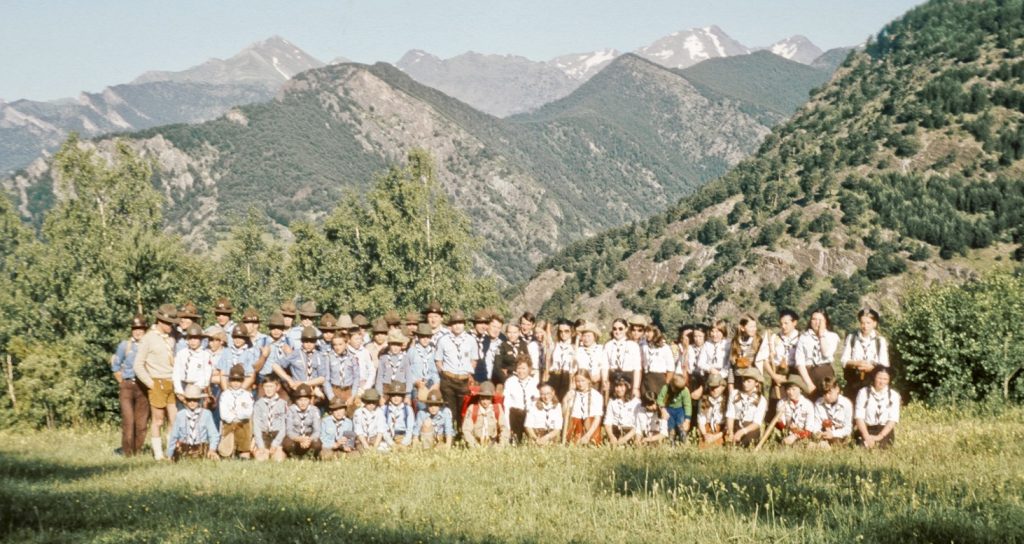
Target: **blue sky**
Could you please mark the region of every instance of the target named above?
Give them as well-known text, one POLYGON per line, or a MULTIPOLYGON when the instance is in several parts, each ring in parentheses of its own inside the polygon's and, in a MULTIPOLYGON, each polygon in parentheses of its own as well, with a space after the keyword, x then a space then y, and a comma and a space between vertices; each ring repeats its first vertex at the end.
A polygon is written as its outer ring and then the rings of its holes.
POLYGON ((706 0, 702 1, 620 0, 538 0, 498 1, 440 0, 366 0, 318 1, 223 0, 135 1, 6 0, 0 9, 0 98, 10 101, 20 98, 45 99, 74 96, 83 90, 96 91, 108 85, 126 82, 148 70, 180 70, 214 57, 227 58, 247 45, 277 33, 324 62, 340 55, 360 62, 395 61, 407 50, 419 48, 446 58, 470 50, 485 53, 511 53, 542 61, 563 54, 613 47, 628 52, 674 31, 717 24, 730 36, 749 46, 766 45, 794 34, 803 34, 823 49, 859 43, 921 0, 706 0))

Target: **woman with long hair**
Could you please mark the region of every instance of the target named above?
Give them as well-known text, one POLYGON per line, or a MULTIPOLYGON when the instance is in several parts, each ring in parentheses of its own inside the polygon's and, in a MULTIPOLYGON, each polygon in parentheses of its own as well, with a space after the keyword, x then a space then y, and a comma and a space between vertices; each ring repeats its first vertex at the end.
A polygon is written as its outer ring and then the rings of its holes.
POLYGON ((646 343, 644 347, 642 387, 642 392, 650 392, 656 396, 671 376, 674 368, 674 360, 671 346, 667 342, 659 327, 653 324, 646 327, 646 343))
POLYGON ((845 341, 841 359, 846 386, 844 391, 847 397, 854 398, 861 389, 872 383, 874 371, 880 367, 889 368, 888 344, 886 339, 878 333, 877 328, 881 317, 875 309, 865 308, 858 312, 859 331, 848 335, 845 341))
POLYGON ((839 341, 838 334, 830 330, 830 320, 826 310, 819 308, 811 312, 808 329, 802 334, 798 343, 795 359, 796 369, 808 388, 808 395, 811 400, 817 400, 823 390, 823 382, 826 377, 835 377, 835 370, 833 364, 839 341))

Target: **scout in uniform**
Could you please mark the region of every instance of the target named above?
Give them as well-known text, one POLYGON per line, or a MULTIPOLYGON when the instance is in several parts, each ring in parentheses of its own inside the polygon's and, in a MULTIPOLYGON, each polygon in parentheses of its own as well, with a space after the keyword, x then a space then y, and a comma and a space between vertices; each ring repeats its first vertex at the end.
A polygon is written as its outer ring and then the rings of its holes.
POLYGON ((623 376, 631 386, 632 397, 639 397, 642 365, 640 347, 638 343, 627 338, 628 323, 622 319, 616 319, 612 325, 612 338, 604 345, 604 351, 607 362, 606 370, 602 377, 603 395, 608 396, 611 382, 616 381, 623 376))
POLYGON ((537 378, 531 375, 532 366, 527 353, 521 353, 516 365, 514 374, 505 382, 504 393, 504 406, 507 412, 508 424, 513 438, 517 444, 523 444, 527 411, 527 407, 538 399, 539 395, 537 378))
POLYGON ((841 395, 838 382, 831 378, 826 378, 823 383, 824 394, 815 402, 814 411, 817 431, 813 437, 823 449, 847 444, 852 436, 853 426, 853 404, 849 399, 841 395))
POLYGON ((184 402, 183 394, 185 385, 194 384, 209 395, 209 389, 213 372, 212 356, 209 351, 202 349, 202 343, 206 336, 198 324, 193 323, 185 330, 185 336, 187 343, 186 349, 178 351, 175 357, 172 373, 173 386, 176 395, 180 401, 184 402))
POLYGON ((737 329, 730 346, 730 364, 732 368, 732 380, 736 382, 737 370, 744 368, 755 368, 759 373, 764 374, 765 361, 769 358, 769 344, 759 332, 756 318, 747 314, 739 319, 737 329))
POLYGON ((432 332, 426 323, 420 323, 414 332, 415 336, 414 342, 406 353, 406 367, 408 371, 407 382, 411 384, 410 399, 416 401, 417 410, 421 411, 427 409, 427 404, 423 401, 430 391, 434 391, 439 385, 440 378, 437 366, 435 362, 435 352, 431 342, 432 332))
POLYGON ((698 356, 696 365, 699 373, 706 380, 713 375, 720 375, 730 386, 731 370, 730 356, 731 352, 731 345, 727 337, 728 331, 728 324, 724 321, 719 320, 708 331, 708 340, 704 343, 698 356))
POLYGON ((769 358, 764 366, 766 375, 770 381, 769 396, 769 410, 766 416, 769 420, 774 420, 778 403, 783 398, 782 389, 788 375, 792 371, 796 371, 796 359, 797 347, 800 337, 798 326, 798 315, 792 310, 784 309, 779 312, 779 332, 771 335, 768 340, 769 348, 769 358))
POLYGON ((295 390, 295 403, 289 407, 286 413, 286 430, 285 437, 282 443, 282 448, 288 457, 296 458, 303 457, 307 454, 317 455, 321 449, 320 436, 320 427, 321 415, 319 409, 312 405, 313 390, 308 384, 301 384, 295 390))
POLYGON ((367 389, 361 396, 362 405, 356 410, 353 419, 355 430, 357 452, 387 451, 387 445, 383 440, 387 430, 387 424, 384 419, 384 414, 379 408, 380 396, 376 389, 367 389))
POLYGON ((227 377, 231 368, 237 364, 243 365, 246 377, 253 377, 253 382, 264 366, 270 354, 270 347, 265 347, 261 349, 254 348, 251 344, 251 337, 243 324, 236 327, 232 335, 232 346, 220 357, 219 368, 221 376, 221 387, 223 391, 229 387, 227 377))
POLYGON ((324 313, 320 320, 319 329, 321 336, 317 343, 317 349, 324 353, 328 353, 332 351, 332 341, 339 328, 337 324, 337 319, 330 313, 324 313))
POLYGON ((692 403, 685 376, 676 373, 669 382, 663 385, 657 396, 658 405, 666 410, 667 416, 667 426, 674 443, 685 443, 691 426, 692 403))
POLYGON ((839 338, 837 334, 828 329, 830 323, 826 310, 819 309, 812 312, 809 324, 809 329, 802 334, 798 343, 795 359, 796 370, 807 385, 809 394, 814 401, 820 396, 822 382, 825 377, 835 377, 833 362, 839 343, 839 338))
MULTIPOLYGON (((358 335, 361 340, 361 346, 366 347, 371 343, 370 332, 369 334, 370 323, 364 314, 357 312, 353 312, 352 319, 354 325, 358 331, 358 335)), ((356 332, 350 329, 350 337, 356 337, 356 332)))
POLYGON ((424 401, 426 408, 420 411, 417 415, 413 439, 413 444, 420 443, 424 449, 441 448, 450 448, 453 442, 455 433, 452 413, 445 405, 439 391, 430 391, 424 401))
POLYGON ((333 392, 327 382, 329 375, 329 363, 322 352, 317 350, 317 330, 313 327, 305 327, 301 336, 301 349, 294 352, 280 364, 274 367, 274 371, 288 386, 289 392, 294 392, 302 385, 308 386, 316 399, 323 398, 329 399, 333 397, 333 392))
POLYGON ((496 389, 493 383, 484 381, 481 385, 476 396, 478 401, 469 406, 465 415, 462 425, 462 431, 463 437, 470 448, 483 447, 494 445, 504 446, 508 444, 510 432, 501 406, 493 402, 496 389))
POLYGON ((645 392, 635 412, 634 439, 638 445, 656 445, 661 443, 669 437, 667 412, 659 407, 656 396, 654 392, 645 392))
POLYGON ((554 388, 548 384, 543 384, 539 390, 539 399, 535 402, 528 405, 526 424, 526 433, 534 444, 541 445, 560 444, 564 418, 563 412, 554 388))
POLYGON ((396 310, 388 310, 382 318, 385 322, 388 328, 388 332, 394 331, 398 332, 402 332, 402 319, 396 310))
POLYGON ((489 325, 491 317, 490 313, 482 309, 475 311, 472 317, 473 328, 471 334, 477 343, 477 351, 480 356, 476 363, 474 370, 474 379, 478 382, 486 381, 491 375, 492 369, 488 368, 488 364, 494 364, 486 359, 490 347, 491 339, 489 332, 489 325))
POLYGON ((266 347, 270 347, 270 352, 268 356, 267 361, 261 370, 258 377, 259 381, 261 382, 274 372, 274 365, 282 365, 287 358, 300 348, 300 344, 293 344, 291 339, 285 333, 287 328, 286 321, 283 315, 280 311, 276 311, 271 316, 268 323, 269 331, 269 340, 266 347))
POLYGON ((259 350, 268 345, 270 341, 269 337, 260 331, 261 318, 257 310, 252 307, 248 307, 243 313, 242 323, 242 328, 246 329, 250 339, 250 344, 254 349, 259 350))
POLYGON ((292 300, 287 300, 282 302, 279 309, 284 319, 285 334, 290 340, 294 346, 298 346, 301 340, 302 326, 294 322, 297 314, 297 308, 295 304, 292 300))
POLYGON ((756 446, 761 436, 768 402, 762 394, 763 376, 755 367, 751 366, 736 370, 736 378, 741 380, 739 389, 731 395, 726 414, 726 441, 731 444, 747 447, 756 446))
POLYGON ((223 377, 221 374, 221 360, 226 352, 227 340, 228 336, 221 327, 214 325, 205 330, 207 350, 210 355, 211 365, 212 365, 211 388, 219 398, 220 386, 223 377))
POLYGON ((498 352, 493 361, 493 368, 491 380, 496 386, 499 394, 503 392, 504 383, 515 371, 520 357, 526 358, 531 374, 533 370, 533 362, 527 342, 521 337, 519 327, 513 324, 508 324, 506 339, 498 345, 498 352))
POLYGON ((859 328, 858 332, 848 335, 845 342, 841 358, 846 385, 845 392, 847 396, 853 397, 864 387, 870 385, 874 370, 879 367, 889 367, 888 345, 886 339, 877 332, 879 317, 878 312, 868 307, 858 312, 859 328))
MULTIPOLYGON (((576 376, 583 371, 587 372, 589 382, 595 387, 599 387, 603 376, 608 374, 604 347, 597 343, 600 333, 595 323, 585 322, 576 328, 579 334, 579 344, 576 349, 575 362, 575 367, 572 384, 576 383, 576 376)), ((562 400, 567 404, 569 402, 562 400)))
POLYGON ((295 345, 300 345, 303 333, 306 327, 315 327, 313 319, 322 315, 316 311, 316 305, 314 301, 310 300, 302 303, 298 309, 298 316, 300 321, 298 325, 291 328, 287 333, 295 345))
POLYGON ((698 430, 700 434, 700 447, 705 448, 715 446, 721 446, 724 442, 726 427, 726 413, 728 401, 724 393, 726 386, 725 380, 719 373, 708 376, 705 384, 706 394, 702 395, 698 417, 698 430))
POLYGON ((648 391, 657 396, 671 377, 675 367, 675 360, 672 349, 659 328, 650 324, 646 329, 645 336, 645 342, 642 346, 643 358, 642 392, 648 391))
POLYGON ((579 370, 576 375, 576 390, 570 392, 566 398, 567 419, 564 440, 571 444, 588 445, 586 444, 600 445, 602 441, 600 425, 604 410, 604 399, 600 392, 593 388, 590 372, 586 370, 579 370))
MULTIPOLYGON (((386 430, 384 436, 384 441, 389 449, 402 448, 408 447, 412 443, 415 421, 415 417, 412 407, 406 403, 406 387, 400 382, 392 382, 385 389, 386 400, 382 409, 386 430)), ((397 334, 402 335, 396 329, 397 334)))
POLYGON ((684 347, 677 373, 687 375, 687 383, 695 407, 703 394, 707 377, 700 368, 699 361, 706 343, 707 331, 704 325, 696 324, 689 333, 689 340, 684 347))
MULTIPOLYGON (((215 317, 215 324, 210 327, 217 326, 223 330, 226 336, 230 336, 235 328, 236 324, 231 318, 234 312, 234 309, 229 299, 223 297, 218 298, 213 308, 213 312, 215 317)), ((211 334, 210 329, 205 332, 211 334)))
POLYGON ((252 421, 254 456, 257 461, 264 461, 271 459, 281 462, 287 457, 282 447, 286 432, 286 421, 288 409, 288 404, 284 399, 280 398, 278 393, 280 384, 276 375, 269 375, 260 386, 262 396, 254 403, 252 421))
POLYGON ((240 458, 246 459, 250 458, 253 435, 252 420, 254 409, 254 402, 250 389, 254 376, 246 377, 243 365, 234 365, 230 370, 228 376, 229 387, 221 393, 219 401, 219 409, 221 422, 221 438, 218 450, 219 456, 228 458, 232 457, 237 453, 240 458))
POLYGON ((168 446, 166 452, 166 457, 176 461, 189 458, 196 459, 208 458, 214 460, 219 460, 216 450, 219 444, 220 436, 213 421, 212 413, 201 406, 205 393, 197 386, 191 384, 184 389, 185 408, 176 413, 173 426, 168 438, 168 446))
POLYGON ((535 335, 534 331, 537 320, 535 315, 527 310, 520 316, 518 324, 524 339, 527 343, 535 341, 535 335))
POLYGON ((119 385, 119 399, 122 435, 120 453, 125 456, 131 456, 141 453, 145 440, 145 433, 150 411, 149 404, 146 394, 135 378, 134 363, 138 349, 139 343, 149 327, 144 317, 140 314, 133 317, 131 324, 131 335, 129 339, 120 342, 111 360, 111 369, 115 379, 119 385))
POLYGON ((387 332, 387 349, 379 355, 378 366, 378 373, 376 379, 376 387, 379 394, 384 394, 387 386, 399 386, 404 392, 407 386, 408 372, 407 360, 404 348, 409 339, 397 329, 387 332))
POLYGON ((855 405, 855 424, 859 434, 859 443, 866 448, 888 448, 895 442, 895 426, 899 422, 901 401, 900 395, 889 387, 890 378, 888 369, 880 366, 875 372, 872 385, 862 388, 858 393, 855 405))
POLYGON ((364 338, 360 328, 353 319, 352 327, 349 330, 348 352, 358 371, 356 385, 354 389, 354 396, 358 398, 365 391, 374 387, 374 383, 376 378, 376 368, 372 359, 363 344, 364 338))
POLYGON ((814 413, 814 404, 804 395, 810 390, 799 374, 791 374, 785 383, 785 391, 786 399, 779 401, 777 412, 779 416, 777 427, 783 434, 783 444, 790 445, 810 439, 816 430, 816 419, 814 413))
POLYGON ((575 371, 575 357, 576 347, 573 342, 573 331, 571 323, 565 320, 561 320, 556 325, 556 341, 552 350, 550 362, 542 379, 542 383, 551 383, 556 399, 563 399, 568 392, 572 381, 572 375, 575 371))
POLYGON ((339 396, 335 396, 330 402, 328 406, 330 413, 323 418, 320 427, 320 439, 321 445, 320 460, 333 460, 355 451, 355 435, 353 421, 348 416, 348 403, 339 396))
POLYGON ((422 313, 426 319, 427 323, 433 332, 432 337, 432 342, 436 350, 441 337, 449 334, 449 329, 443 325, 443 321, 445 312, 437 301, 432 301, 423 309, 422 313))
POLYGON ((150 430, 154 459, 163 460, 164 450, 161 444, 161 429, 165 420, 165 413, 168 423, 174 423, 177 413, 173 382, 174 345, 175 341, 171 334, 173 326, 178 322, 177 310, 173 304, 163 304, 155 313, 155 324, 143 336, 139 343, 133 367, 137 379, 141 381, 148 390, 148 398, 151 411, 152 423, 150 430))
POLYGON ((387 340, 389 328, 386 322, 382 319, 375 319, 372 324, 371 331, 372 335, 371 337, 372 341, 366 346, 367 350, 375 364, 379 363, 380 355, 387 351, 387 340))
POLYGON ((630 383, 621 375, 616 380, 612 390, 612 396, 607 405, 604 417, 604 427, 608 442, 611 446, 627 445, 633 440, 635 433, 635 427, 637 411, 640 406, 640 400, 632 397, 630 383))
POLYGON ((176 339, 175 350, 175 354, 188 349, 188 337, 187 333, 193 324, 198 325, 196 321, 200 318, 197 307, 193 302, 189 301, 180 307, 177 314, 179 321, 175 333, 176 339))
POLYGON ((408 348, 410 348, 415 342, 416 332, 420 324, 421 314, 415 312, 411 312, 406 315, 404 322, 405 328, 404 334, 411 339, 408 348))
POLYGON ((332 393, 332 398, 341 397, 343 401, 348 402, 354 398, 354 391, 358 388, 359 370, 358 366, 351 355, 348 344, 349 340, 349 331, 343 328, 338 331, 332 341, 332 350, 327 357, 329 369, 329 380, 332 393))
POLYGON ((453 415, 460 414, 464 398, 469 392, 469 383, 474 367, 474 363, 478 358, 477 345, 473 337, 465 332, 465 315, 459 310, 454 310, 449 318, 450 334, 445 334, 439 338, 435 356, 435 361, 441 374, 440 391, 448 407, 452 411, 453 415))

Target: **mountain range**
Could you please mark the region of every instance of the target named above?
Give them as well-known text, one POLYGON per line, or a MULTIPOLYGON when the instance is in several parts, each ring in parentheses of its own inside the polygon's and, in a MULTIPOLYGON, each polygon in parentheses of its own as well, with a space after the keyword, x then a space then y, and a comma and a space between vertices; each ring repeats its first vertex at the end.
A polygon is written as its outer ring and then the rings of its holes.
MULTIPOLYGON (((716 61, 744 63, 743 69, 722 69, 722 79, 695 67, 680 71, 667 69, 632 54, 622 55, 571 93, 532 112, 498 120, 415 80, 389 64, 336 64, 299 73, 288 81, 272 101, 233 108, 221 118, 199 124, 176 124, 123 135, 137 149, 158 161, 155 182, 168 198, 167 227, 183 234, 195 248, 209 247, 221 237, 230 219, 253 207, 266 211, 282 229, 296 218, 317 219, 335 204, 344 190, 363 187, 381 170, 414 148, 425 148, 436 158, 439 181, 457 205, 466 211, 484 242, 477 267, 510 283, 527 278, 539 261, 571 241, 660 211, 680 197, 719 175, 755 150, 772 125, 785 120, 800 101, 752 100, 746 87, 773 97, 802 96, 828 79, 830 73, 764 53, 716 61)), ((39 160, 28 170, 3 181, 25 217, 37 218, 55 199, 48 163, 39 160)), ((112 138, 100 138, 84 144, 110 150, 112 138)))
POLYGON ((650 315, 667 330, 693 320, 734 318, 747 311, 771 323, 780 308, 827 308, 837 328, 852 329, 860 306, 895 310, 909 285, 973 278, 981 271, 1010 267, 1024 258, 1024 64, 1019 58, 1024 46, 1024 23, 1019 2, 931 0, 888 25, 861 50, 851 53, 828 84, 818 89, 792 119, 775 127, 756 153, 726 174, 647 220, 616 228, 573 244, 543 262, 514 301, 512 310, 539 309, 542 316, 601 319, 637 312, 650 315))

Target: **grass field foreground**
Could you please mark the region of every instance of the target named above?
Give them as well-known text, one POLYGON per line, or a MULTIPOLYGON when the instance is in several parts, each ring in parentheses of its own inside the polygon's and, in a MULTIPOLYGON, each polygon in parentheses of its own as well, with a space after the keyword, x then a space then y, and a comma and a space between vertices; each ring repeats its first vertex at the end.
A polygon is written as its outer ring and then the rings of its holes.
POLYGON ((427 542, 450 541, 475 542, 675 542, 697 539, 708 542, 1024 542, 1024 410, 1017 408, 964 416, 951 410, 927 410, 916 406, 905 409, 895 448, 889 452, 780 450, 748 451, 699 451, 695 448, 621 449, 524 448, 483 451, 424 452, 366 456, 329 463, 297 461, 269 465, 238 461, 159 464, 148 458, 122 459, 111 454, 119 436, 112 430, 0 432, 0 539, 21 542, 427 542))

